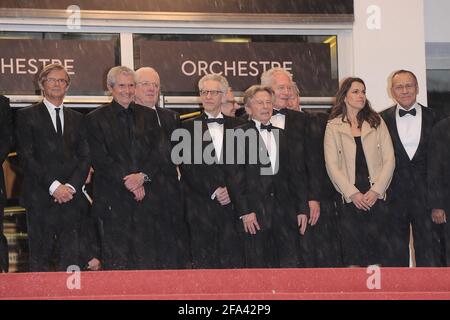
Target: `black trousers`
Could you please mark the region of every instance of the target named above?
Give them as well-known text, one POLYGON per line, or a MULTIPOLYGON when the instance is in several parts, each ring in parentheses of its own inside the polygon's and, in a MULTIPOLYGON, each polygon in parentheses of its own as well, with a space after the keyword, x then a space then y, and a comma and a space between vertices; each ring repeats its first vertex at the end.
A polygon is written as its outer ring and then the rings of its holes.
POLYGON ((416 264, 417 267, 434 267, 439 265, 436 255, 436 247, 438 244, 434 242, 433 235, 433 223, 431 217, 431 211, 425 207, 425 200, 413 196, 409 197, 401 197, 391 200, 388 205, 389 215, 388 226, 390 235, 389 240, 388 257, 384 264, 389 267, 408 267, 410 263, 409 245, 410 241, 410 224, 412 227, 416 264))
MULTIPOLYGON (((105 270, 124 270, 145 269, 144 264, 142 251, 145 245, 139 237, 135 215, 136 215, 136 206, 130 206, 116 207, 108 205, 104 207, 104 211, 99 204, 95 210, 102 210, 102 216, 98 218, 101 247, 101 255, 102 268, 105 270)), ((149 246, 149 251, 153 248, 149 246)))
MULTIPOLYGON (((272 218, 270 227, 259 222, 261 229, 254 235, 246 233, 242 233, 243 241, 245 249, 245 268, 297 268, 301 265, 299 257, 300 251, 299 243, 298 239, 299 235, 299 230, 297 227, 296 218, 287 219, 283 211, 281 202, 277 202, 272 206, 273 210, 271 213, 272 218)), ((244 232, 244 227, 241 220, 241 232, 244 232)), ((256 214, 258 220, 258 211, 256 214)))
MULTIPOLYGON (((243 245, 237 229, 237 224, 235 215, 230 206, 220 211, 220 215, 217 219, 201 217, 194 217, 190 216, 188 220, 193 269, 199 269, 243 268, 244 264, 244 256, 243 245)), ((208 213, 205 209, 204 215, 208 213)))
POLYGON ((66 271, 68 267, 74 265, 82 269, 82 262, 80 258, 80 230, 81 222, 79 218, 68 222, 67 216, 77 216, 77 208, 66 204, 59 207, 55 206, 51 208, 42 209, 32 208, 27 209, 27 226, 29 245, 29 252, 30 256, 29 260, 30 272, 66 271))
POLYGON ((310 268, 325 268, 342 267, 342 258, 338 232, 337 210, 336 210, 334 201, 326 200, 320 202, 321 210, 319 220, 315 226, 308 225, 308 226, 304 235, 299 237, 300 245, 300 263, 301 267, 310 268))
POLYGON ((339 211, 339 232, 341 241, 343 262, 343 266, 365 266, 377 264, 382 264, 383 260, 383 253, 385 250, 386 241, 384 237, 383 224, 387 210, 384 201, 378 200, 369 212, 357 209, 353 203, 338 204, 339 211))

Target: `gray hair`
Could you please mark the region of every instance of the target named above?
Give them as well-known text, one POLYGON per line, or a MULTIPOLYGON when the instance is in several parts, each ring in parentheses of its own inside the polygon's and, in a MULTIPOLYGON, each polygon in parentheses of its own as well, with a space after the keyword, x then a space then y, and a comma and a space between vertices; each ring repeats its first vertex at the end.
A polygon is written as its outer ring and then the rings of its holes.
POLYGON ((155 74, 159 81, 160 81, 160 77, 157 71, 152 67, 142 67, 135 71, 136 77, 135 77, 137 82, 137 79, 142 72, 150 72, 155 74))
POLYGON ((271 96, 272 100, 273 103, 275 99, 274 92, 271 87, 260 85, 253 85, 246 90, 244 94, 243 100, 244 104, 245 107, 249 107, 249 105, 254 96, 259 92, 266 92, 271 96))
POLYGON ((293 75, 285 69, 284 68, 276 67, 274 68, 272 68, 264 72, 261 76, 261 85, 263 86, 267 86, 272 87, 273 83, 273 78, 275 74, 280 73, 285 74, 292 82, 293 78, 293 75))
POLYGON ((294 95, 299 97, 300 95, 300 91, 296 83, 297 82, 292 82, 292 90, 294 95))
POLYGON ((205 81, 216 81, 220 83, 222 93, 225 94, 227 93, 229 86, 228 82, 225 77, 215 74, 208 74, 204 76, 199 80, 198 85, 199 91, 202 91, 203 89, 203 85, 205 81))
POLYGON ((392 85, 394 77, 401 74, 410 74, 412 76, 416 83, 416 85, 418 85, 418 81, 417 77, 413 72, 409 70, 401 69, 402 70, 398 70, 393 73, 390 79, 391 81, 391 85, 392 85))
POLYGON ((107 85, 111 87, 114 87, 118 75, 121 74, 128 75, 132 75, 135 82, 136 82, 136 76, 134 71, 129 68, 125 66, 117 66, 110 69, 107 75, 107 85))
POLYGON ((70 85, 71 80, 69 75, 65 67, 60 64, 50 64, 46 66, 45 66, 41 72, 40 73, 38 79, 38 83, 42 89, 43 87, 43 83, 47 78, 48 74, 56 70, 62 70, 64 71, 66 75, 67 85, 70 85))

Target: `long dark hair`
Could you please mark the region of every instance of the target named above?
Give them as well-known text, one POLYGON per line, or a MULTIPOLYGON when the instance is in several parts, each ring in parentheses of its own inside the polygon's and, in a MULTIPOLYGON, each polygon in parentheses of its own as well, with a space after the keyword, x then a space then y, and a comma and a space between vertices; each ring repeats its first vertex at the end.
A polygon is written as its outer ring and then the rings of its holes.
MULTIPOLYGON (((336 100, 334 105, 331 110, 330 119, 338 118, 340 116, 344 122, 348 122, 347 118, 347 107, 345 101, 346 96, 352 85, 355 82, 361 83, 366 88, 364 81, 362 79, 353 77, 349 77, 344 80, 341 85, 336 95, 336 100)), ((358 128, 361 128, 364 121, 368 122, 372 128, 378 128, 381 122, 380 117, 372 108, 370 103, 368 99, 366 99, 366 102, 362 110, 357 115, 358 128)))

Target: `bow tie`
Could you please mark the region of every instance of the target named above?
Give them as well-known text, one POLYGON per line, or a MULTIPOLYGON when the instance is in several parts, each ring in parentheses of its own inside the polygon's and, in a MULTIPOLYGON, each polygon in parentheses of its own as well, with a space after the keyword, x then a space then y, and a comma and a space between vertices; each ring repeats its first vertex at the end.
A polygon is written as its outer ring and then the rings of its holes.
POLYGON ((287 110, 285 107, 284 109, 280 109, 280 110, 273 109, 273 116, 277 115, 278 114, 284 115, 286 116, 288 111, 287 110))
POLYGON ((263 130, 268 130, 266 131, 271 132, 273 128, 273 126, 270 122, 268 125, 261 124, 260 128, 261 132, 263 130))
POLYGON ((412 109, 408 111, 402 110, 404 109, 399 109, 399 116, 402 117, 406 115, 407 114, 409 114, 413 116, 416 116, 417 113, 415 108, 413 109, 412 109))
POLYGON ((214 123, 216 123, 222 125, 224 124, 225 120, 224 118, 207 118, 206 120, 207 124, 214 123))

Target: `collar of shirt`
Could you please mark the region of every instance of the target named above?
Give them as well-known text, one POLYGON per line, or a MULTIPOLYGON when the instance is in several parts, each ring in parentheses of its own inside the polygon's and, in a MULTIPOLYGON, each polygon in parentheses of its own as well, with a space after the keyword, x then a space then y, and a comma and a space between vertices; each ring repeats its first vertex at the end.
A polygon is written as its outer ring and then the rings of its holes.
POLYGON ((45 105, 50 114, 56 114, 55 108, 61 108, 60 110, 60 114, 64 113, 63 112, 63 104, 56 106, 49 101, 45 98, 44 98, 43 102, 45 105))
MULTIPOLYGON (((421 107, 417 102, 408 110, 407 110, 399 105, 400 104, 397 104, 396 113, 397 118, 400 118, 399 112, 400 110, 401 109, 405 111, 410 111, 414 109, 416 109, 417 114, 415 115, 417 116, 421 115, 421 107)), ((405 119, 407 118, 403 117, 401 117, 405 119)), ((406 116, 408 116, 407 114, 406 116)))
POLYGON ((47 109, 51 118, 51 119, 56 132, 57 128, 56 111, 55 109, 57 108, 60 108, 59 117, 61 123, 61 127, 64 133, 64 108, 62 103, 60 106, 56 106, 50 102, 45 98, 44 98, 43 102, 47 109))
MULTIPOLYGON (((277 113, 276 116, 274 113, 272 117, 285 117, 285 115, 281 113, 277 113)), ((273 108, 273 111, 277 110, 275 111, 279 111, 282 109, 273 108)))
POLYGON ((111 105, 111 106, 114 111, 118 113, 124 110, 130 110, 132 112, 134 108, 134 104, 132 103, 129 104, 128 108, 126 108, 124 107, 114 100, 112 100, 111 105))
MULTIPOLYGON (((261 132, 261 122, 255 119, 252 119, 252 122, 253 120, 255 124, 257 129, 258 129, 259 132, 261 132)), ((269 121, 265 124, 263 125, 268 125, 272 122, 269 121)))
POLYGON ((205 111, 206 118, 212 119, 219 118, 224 118, 223 114, 221 112, 215 117, 211 114, 209 112, 205 111))

